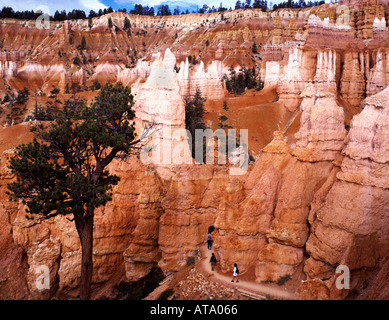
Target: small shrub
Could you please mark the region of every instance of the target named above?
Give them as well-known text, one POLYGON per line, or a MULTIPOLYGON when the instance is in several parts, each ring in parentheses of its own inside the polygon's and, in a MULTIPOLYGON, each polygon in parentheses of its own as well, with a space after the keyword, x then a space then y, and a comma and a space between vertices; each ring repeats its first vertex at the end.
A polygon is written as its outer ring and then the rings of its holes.
POLYGON ((288 275, 283 276, 278 279, 277 284, 278 285, 280 286, 286 283, 287 281, 293 279, 290 277, 292 276, 288 274, 288 275))
POLYGON ((170 288, 168 289, 167 289, 161 293, 157 300, 168 300, 168 298, 174 294, 174 289, 170 288))
POLYGON ((186 264, 187 266, 194 265, 196 260, 197 259, 193 256, 188 256, 186 259, 186 264))

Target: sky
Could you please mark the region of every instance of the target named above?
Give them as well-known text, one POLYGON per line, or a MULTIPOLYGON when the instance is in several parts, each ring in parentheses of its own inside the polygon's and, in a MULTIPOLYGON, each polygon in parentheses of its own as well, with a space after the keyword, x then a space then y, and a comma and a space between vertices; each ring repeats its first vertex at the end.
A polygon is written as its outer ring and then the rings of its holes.
MULTIPOLYGON (((44 12, 53 15, 56 10, 63 10, 70 11, 74 9, 84 10, 87 14, 91 10, 97 11, 101 8, 102 9, 110 7, 110 6, 115 10, 126 8, 128 11, 133 8, 134 4, 140 4, 144 6, 147 5, 156 9, 160 4, 168 4, 171 10, 179 6, 180 10, 185 10, 188 8, 190 12, 198 6, 201 7, 205 4, 211 7, 215 6, 217 9, 222 1, 223 7, 230 8, 230 7, 234 8, 235 6, 236 0, 67 0, 63 1, 53 0, 0 0, 0 9, 5 6, 12 7, 15 11, 36 10, 40 9, 44 12)), ((285 0, 268 0, 268 3, 272 2, 274 4, 285 0)), ((241 0, 243 3, 245 0, 241 0)))

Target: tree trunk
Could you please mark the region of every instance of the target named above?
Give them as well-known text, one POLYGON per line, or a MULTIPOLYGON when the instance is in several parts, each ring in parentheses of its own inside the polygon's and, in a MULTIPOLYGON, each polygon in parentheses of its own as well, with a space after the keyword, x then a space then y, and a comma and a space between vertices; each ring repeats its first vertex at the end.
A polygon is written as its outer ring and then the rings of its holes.
POLYGON ((91 287, 93 268, 93 225, 94 219, 93 210, 89 209, 84 219, 75 218, 76 228, 78 232, 81 244, 82 255, 81 262, 81 268, 80 291, 80 300, 89 300, 91 293, 91 287))

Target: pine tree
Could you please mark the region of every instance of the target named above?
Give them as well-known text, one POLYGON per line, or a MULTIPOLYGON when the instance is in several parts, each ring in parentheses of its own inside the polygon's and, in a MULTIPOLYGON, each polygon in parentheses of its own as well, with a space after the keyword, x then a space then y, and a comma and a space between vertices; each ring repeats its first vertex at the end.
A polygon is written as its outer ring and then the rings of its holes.
POLYGON ((86 46, 86 41, 84 36, 82 36, 81 42, 80 46, 81 50, 84 50, 86 46))
POLYGON ((126 16, 124 19, 124 23, 123 28, 125 30, 129 29, 131 25, 129 20, 126 16))
POLYGON ((95 209, 112 200, 112 189, 119 181, 119 177, 110 173, 107 167, 114 159, 125 159, 134 153, 142 138, 136 138, 135 129, 132 123, 136 113, 131 109, 134 103, 130 88, 124 87, 120 83, 116 85, 105 85, 101 90, 93 103, 88 107, 83 101, 73 100, 65 104, 63 112, 59 114, 55 121, 46 126, 41 124, 32 128, 36 138, 30 143, 17 146, 15 155, 9 160, 9 168, 17 180, 7 185, 9 195, 14 199, 21 198, 26 205, 28 213, 47 219, 60 215, 72 215, 81 243, 81 270, 80 299, 90 299, 93 268, 92 252, 93 248, 93 229, 95 209))
POLYGON ((255 42, 254 42, 252 47, 252 51, 255 55, 256 54, 258 53, 257 48, 257 46, 255 42))
POLYGON ((204 104, 206 99, 202 97, 201 91, 198 88, 192 100, 188 97, 185 98, 185 121, 186 129, 191 133, 192 139, 189 143, 192 143, 192 157, 195 158, 196 141, 195 136, 195 129, 205 129, 207 128, 205 124, 204 117, 205 113, 204 108, 204 104))
POLYGON ((227 102, 225 99, 223 102, 223 109, 226 111, 230 110, 229 109, 228 104, 227 106, 227 102))

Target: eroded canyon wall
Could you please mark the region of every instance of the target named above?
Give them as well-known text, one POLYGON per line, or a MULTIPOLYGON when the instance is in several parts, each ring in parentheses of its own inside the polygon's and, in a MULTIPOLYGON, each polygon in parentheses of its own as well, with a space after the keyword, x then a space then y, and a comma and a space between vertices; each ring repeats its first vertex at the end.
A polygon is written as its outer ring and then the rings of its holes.
MULTIPOLYGON (((387 83, 387 31, 384 25, 388 10, 386 5, 363 3, 345 16, 333 4, 310 9, 264 12, 253 10, 226 12, 223 18, 217 14, 162 18, 160 28, 152 17, 131 16, 131 36, 122 30, 123 13, 112 14, 113 22, 120 30, 109 30, 104 16, 94 20, 91 28, 84 20, 51 25, 52 37, 48 38, 50 30, 38 30, 33 37, 28 34, 32 25, 6 21, 1 24, 0 32, 8 35, 2 44, 14 50, 7 55, 0 55, 3 84, 17 87, 30 81, 43 90, 58 84, 61 88, 73 80, 83 86, 94 80, 133 83, 139 127, 155 120, 160 128, 168 126, 183 130, 185 118, 183 97, 199 86, 210 99, 221 99, 224 94, 221 78, 231 64, 259 64, 251 54, 251 41, 261 42, 262 76, 266 85, 277 85, 279 101, 291 112, 302 112, 295 144, 288 144, 283 131, 276 131, 273 139, 249 166, 247 174, 231 176, 227 165, 171 164, 146 165, 136 158, 127 163, 115 162, 109 168, 122 179, 114 191, 113 201, 96 213, 94 248, 94 289, 108 281, 124 266, 126 281, 138 280, 157 265, 166 274, 177 271, 198 255, 209 226, 214 226, 215 251, 222 271, 230 273, 233 263, 238 262, 241 273, 259 281, 277 281, 287 275, 303 280, 298 289, 298 298, 345 299, 350 292, 359 292, 362 296, 386 298, 375 291, 386 277, 389 239, 387 180, 389 143, 387 135, 389 105, 387 83), (86 62, 78 65, 66 59, 75 56, 68 37, 77 44, 83 34, 87 37, 86 62), (351 289, 341 291, 336 288, 336 267, 346 265, 351 271, 351 289), (345 126, 348 105, 361 107, 360 114, 353 117, 348 133, 345 126), (132 68, 127 68, 134 48, 142 54, 132 68), (188 54, 201 56, 200 64, 190 65, 188 54), (21 29, 28 46, 13 40, 21 29), (56 54, 59 58, 55 65, 48 61, 56 54), (56 51, 44 52, 45 45, 56 51), (150 37, 141 34, 146 29, 150 37), (210 39, 208 49, 204 39, 210 39)), ((62 216, 47 222, 27 216, 21 203, 8 201, 5 185, 13 179, 6 167, 7 157, 13 154, 15 145, 29 140, 29 122, 1 129, 1 208, 0 267, 0 298, 47 299, 59 292, 67 297, 77 297, 80 268, 80 246, 74 224, 62 216), (42 264, 50 269, 50 290, 39 290, 36 285, 37 269, 42 264)), ((187 142, 184 136, 175 143, 187 142)))

